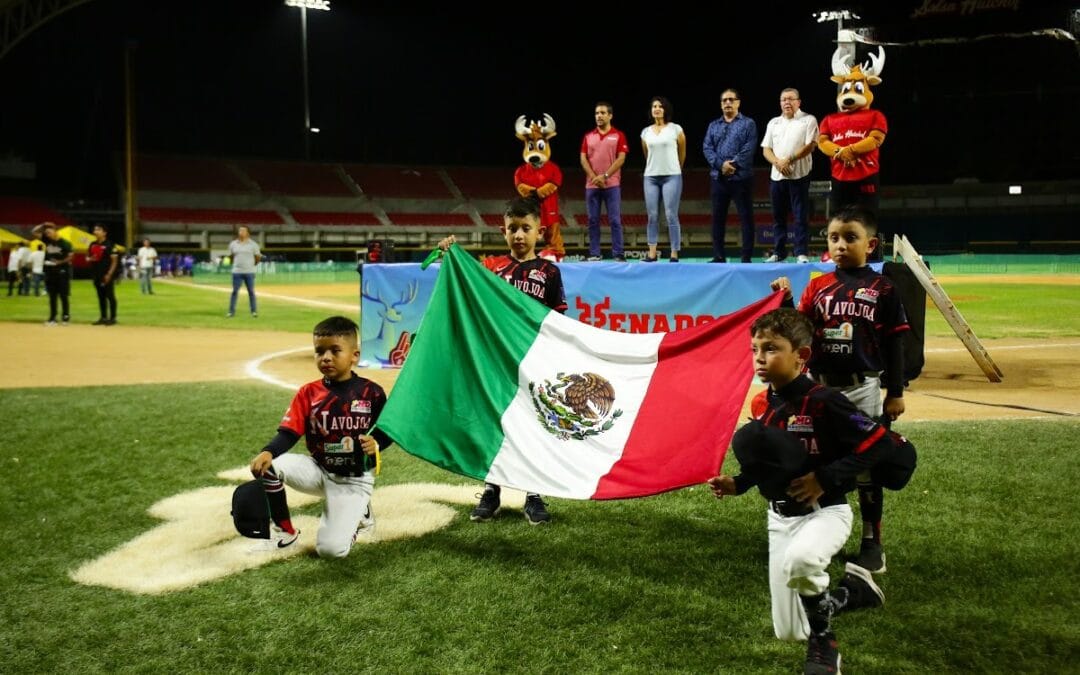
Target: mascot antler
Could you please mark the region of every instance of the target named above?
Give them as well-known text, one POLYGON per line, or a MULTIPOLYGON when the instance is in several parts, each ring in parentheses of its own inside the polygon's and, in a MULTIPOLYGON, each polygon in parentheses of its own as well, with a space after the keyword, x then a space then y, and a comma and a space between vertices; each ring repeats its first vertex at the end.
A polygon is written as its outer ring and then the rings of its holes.
POLYGON ((529 133, 529 127, 525 115, 520 115, 515 122, 515 134, 520 140, 524 140, 529 133))
POLYGON ((879 51, 876 55, 872 53, 869 54, 870 59, 870 63, 863 66, 863 72, 869 77, 875 77, 880 78, 885 62, 885 53, 882 47, 879 46, 879 51))
POLYGON ((545 113, 543 122, 540 126, 541 133, 546 140, 556 135, 556 124, 553 118, 549 114, 545 113))
POLYGON ((850 67, 848 63, 853 57, 849 54, 841 56, 843 49, 838 46, 832 57, 832 71, 834 76, 843 77, 850 74, 850 67))

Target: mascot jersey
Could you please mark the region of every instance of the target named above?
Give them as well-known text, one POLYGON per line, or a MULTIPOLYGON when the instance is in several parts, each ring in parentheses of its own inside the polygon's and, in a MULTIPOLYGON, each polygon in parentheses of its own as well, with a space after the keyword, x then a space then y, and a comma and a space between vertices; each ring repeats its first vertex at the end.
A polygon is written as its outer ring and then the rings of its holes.
MULTIPOLYGON (((563 179, 561 171, 557 165, 549 161, 538 169, 534 168, 531 164, 521 164, 514 173, 514 185, 523 184, 538 188, 548 183, 552 183, 560 187, 563 179)), ((557 192, 556 192, 541 200, 540 224, 549 228, 553 224, 558 224, 560 218, 557 192)))
MULTIPOLYGON (((821 122, 819 132, 841 147, 845 147, 861 141, 875 129, 887 134, 887 121, 883 113, 875 109, 861 109, 853 112, 838 112, 827 115, 821 122)), ((879 148, 875 149, 857 158, 853 166, 847 166, 841 161, 834 158, 831 162, 832 177, 838 181, 860 181, 879 172, 879 148)))

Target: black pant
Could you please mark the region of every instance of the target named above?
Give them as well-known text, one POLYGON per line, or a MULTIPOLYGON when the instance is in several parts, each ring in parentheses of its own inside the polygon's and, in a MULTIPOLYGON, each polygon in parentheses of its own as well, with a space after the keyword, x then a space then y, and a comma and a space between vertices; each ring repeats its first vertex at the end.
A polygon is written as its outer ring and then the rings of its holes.
POLYGON ((732 200, 735 204, 741 226, 741 241, 740 245, 741 261, 751 262, 754 244, 753 199, 753 178, 737 180, 722 178, 711 180, 713 256, 717 258, 725 258, 725 234, 728 211, 732 200))
POLYGON ((102 279, 95 279, 94 283, 98 298, 100 318, 105 319, 115 320, 117 309, 117 302, 115 294, 115 288, 113 280, 106 282, 102 279))
POLYGON ((63 321, 69 320, 70 316, 69 298, 70 288, 70 272, 66 266, 60 269, 48 268, 45 277, 46 290, 49 296, 50 314, 49 321, 55 321, 57 316, 57 299, 61 300, 63 321))

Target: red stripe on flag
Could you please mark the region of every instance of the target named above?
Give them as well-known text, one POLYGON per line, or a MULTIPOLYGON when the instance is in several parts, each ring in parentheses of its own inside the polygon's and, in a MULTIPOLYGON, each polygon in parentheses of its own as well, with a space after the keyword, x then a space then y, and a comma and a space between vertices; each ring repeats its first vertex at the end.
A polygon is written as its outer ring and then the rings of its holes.
POLYGON ((701 483, 718 473, 732 436, 753 375, 749 328, 757 317, 779 306, 782 298, 781 293, 775 293, 738 311, 701 326, 666 334, 659 345, 659 361, 621 457, 598 483, 593 499, 614 499, 649 495, 701 483))

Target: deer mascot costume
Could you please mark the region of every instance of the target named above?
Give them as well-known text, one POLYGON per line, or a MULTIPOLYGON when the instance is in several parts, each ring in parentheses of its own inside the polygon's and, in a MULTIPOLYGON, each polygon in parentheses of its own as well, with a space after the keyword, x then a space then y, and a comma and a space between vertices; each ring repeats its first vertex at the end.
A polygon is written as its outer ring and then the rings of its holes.
POLYGON ((562 182, 562 171, 551 159, 550 139, 556 135, 556 125, 552 117, 545 113, 543 123, 535 121, 527 122, 525 116, 520 116, 515 123, 516 137, 524 143, 524 163, 515 170, 514 181, 517 190, 524 198, 535 194, 541 204, 541 223, 545 228, 545 247, 538 255, 556 262, 562 260, 565 250, 560 228, 560 216, 557 192, 562 182))
POLYGON ((840 85, 836 100, 839 111, 828 115, 822 120, 819 129, 818 148, 831 159, 832 197, 834 210, 846 205, 859 205, 876 216, 878 211, 880 181, 879 146, 883 143, 888 130, 885 115, 871 106, 874 99, 871 87, 880 83, 885 57, 883 48, 879 47, 878 54, 870 54, 870 64, 849 66, 850 54, 841 58, 841 48, 837 49, 832 58, 833 81, 840 85))

